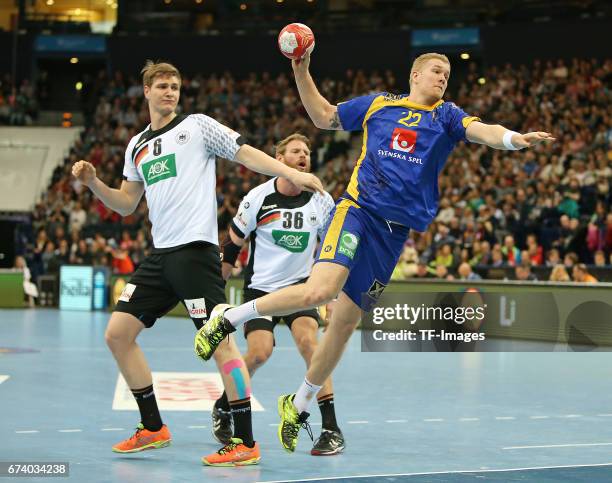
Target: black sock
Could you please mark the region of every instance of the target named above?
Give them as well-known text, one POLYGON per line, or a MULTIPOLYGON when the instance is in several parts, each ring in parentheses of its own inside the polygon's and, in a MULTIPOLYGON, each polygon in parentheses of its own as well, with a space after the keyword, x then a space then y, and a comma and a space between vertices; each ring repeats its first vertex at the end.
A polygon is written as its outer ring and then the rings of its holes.
POLYGON ((215 405, 216 408, 228 412, 231 410, 227 395, 225 390, 222 395, 219 399, 216 400, 215 405))
POLYGON ((153 389, 153 384, 147 387, 142 389, 135 389, 131 391, 135 398, 138 405, 141 417, 141 421, 145 429, 152 431, 159 431, 163 425, 153 389))
POLYGON ((320 408, 322 419, 322 428, 332 431, 340 431, 340 430, 337 424, 334 406, 334 399, 333 392, 329 394, 324 396, 318 400, 319 410, 320 408))
POLYGON ((247 447, 252 448, 254 444, 252 429, 251 412, 251 404, 250 397, 229 402, 234 423, 234 436, 241 439, 247 447))

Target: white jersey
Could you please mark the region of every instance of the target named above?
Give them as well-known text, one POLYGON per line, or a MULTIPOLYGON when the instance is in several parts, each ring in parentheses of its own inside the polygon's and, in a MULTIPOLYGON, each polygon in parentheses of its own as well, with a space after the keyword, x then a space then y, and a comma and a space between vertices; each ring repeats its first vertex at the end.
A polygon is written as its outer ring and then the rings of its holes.
POLYGON ((126 150, 123 174, 128 181, 144 182, 151 226, 154 248, 170 248, 196 241, 205 241, 218 245, 215 156, 233 160, 242 143, 240 135, 202 113, 187 116, 179 115, 163 128, 153 132, 149 127, 131 139, 126 150))
POLYGON ((250 246, 249 261, 245 271, 245 287, 267 292, 271 292, 295 283, 309 276, 314 261, 313 257, 317 242, 317 236, 321 237, 335 203, 328 193, 322 195, 304 191, 299 196, 287 196, 278 192, 276 188, 277 178, 274 178, 250 191, 241 202, 237 215, 233 219, 231 226, 238 236, 245 238, 250 237, 250 246))

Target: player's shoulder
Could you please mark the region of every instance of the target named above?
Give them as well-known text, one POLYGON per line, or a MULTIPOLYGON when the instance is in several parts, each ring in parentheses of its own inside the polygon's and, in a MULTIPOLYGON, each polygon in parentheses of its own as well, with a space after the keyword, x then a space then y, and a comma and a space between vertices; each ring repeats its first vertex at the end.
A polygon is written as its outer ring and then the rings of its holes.
POLYGON ((275 193, 275 188, 274 184, 275 178, 273 178, 253 188, 244 196, 244 200, 248 200, 252 203, 259 201, 260 205, 268 194, 275 193))
POLYGON ((143 135, 150 129, 150 124, 148 124, 145 128, 138 133, 132 137, 128 143, 128 148, 133 147, 135 146, 138 141, 142 139, 143 135))
POLYGON ((332 209, 336 205, 331 195, 327 192, 319 193, 317 192, 312 195, 311 201, 315 203, 315 204, 322 212, 326 212, 332 209))

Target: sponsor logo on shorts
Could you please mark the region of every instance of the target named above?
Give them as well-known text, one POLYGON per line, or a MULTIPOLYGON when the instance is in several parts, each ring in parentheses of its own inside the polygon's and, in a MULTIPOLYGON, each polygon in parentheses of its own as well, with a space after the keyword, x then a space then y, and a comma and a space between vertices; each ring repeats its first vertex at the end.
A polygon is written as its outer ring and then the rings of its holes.
POLYGON ((373 299, 376 301, 379 299, 383 292, 386 287, 386 285, 376 279, 374 281, 368 290, 367 294, 373 299))
POLYGON ((352 259, 354 258, 355 252, 358 246, 359 242, 359 237, 356 235, 345 230, 342 230, 340 238, 340 243, 338 248, 338 252, 352 259))
POLYGON ((276 245, 284 248, 293 253, 301 253, 307 248, 310 234, 309 232, 295 232, 280 230, 272 230, 272 234, 276 245))
POLYGON ((120 301, 129 302, 133 294, 136 287, 136 285, 129 283, 127 283, 124 288, 118 300, 120 301))
POLYGON ((189 131, 181 131, 176 135, 175 140, 177 144, 181 145, 185 144, 189 141, 190 137, 189 131))
POLYGON ((191 318, 202 319, 207 318, 207 313, 206 306, 204 298, 200 298, 196 299, 185 299, 184 302, 187 309, 191 318))
POLYGON ((149 186, 165 179, 177 176, 175 154, 173 153, 168 155, 152 160, 142 165, 143 175, 147 186, 149 186))

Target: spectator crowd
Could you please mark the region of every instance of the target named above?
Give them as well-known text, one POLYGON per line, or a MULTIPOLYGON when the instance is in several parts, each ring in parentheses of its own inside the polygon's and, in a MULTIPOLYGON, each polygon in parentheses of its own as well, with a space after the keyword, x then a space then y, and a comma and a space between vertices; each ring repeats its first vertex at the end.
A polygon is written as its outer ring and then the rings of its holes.
MULTIPOLYGON (((423 277, 472 280, 486 277, 491 267, 512 267, 512 279, 535 280, 534 267, 551 267, 550 280, 596 282, 588 267, 612 265, 612 60, 604 61, 577 59, 571 61, 535 62, 531 65, 492 67, 485 74, 486 84, 479 83, 475 64, 447 97, 470 114, 520 132, 539 130, 552 132, 558 140, 529 150, 499 151, 475 144, 460 144, 453 152, 439 180, 440 208, 436 219, 425 233, 411 232, 392 278, 398 280, 423 277)), ((116 73, 110 79, 103 73, 88 86, 91 102, 85 108, 86 127, 61 166, 55 170, 48 190, 43 194, 32 215, 32 239, 25 257, 33 276, 56 272, 62 263, 107 265, 121 275, 133 271, 152 248, 145 198, 132 215, 122 218, 105 207, 70 175, 72 163, 84 158, 96 166, 97 174, 108 186, 120 186, 126 144, 149 123, 140 80, 116 73)), ((289 75, 252 74, 241 80, 227 74, 183 78, 179 110, 183 113, 203 112, 242 134, 249 143, 273 155, 275 143, 295 131, 312 139, 312 165, 334 198, 338 198, 346 187, 361 146, 361 133, 319 130, 312 125, 303 108, 293 82, 289 75)), ((217 192, 220 238, 224 233, 244 194, 267 179, 225 159, 218 162, 217 192)), ((334 103, 362 94, 384 91, 397 92, 396 80, 392 72, 349 71, 342 78, 317 81, 322 95, 334 103)))

